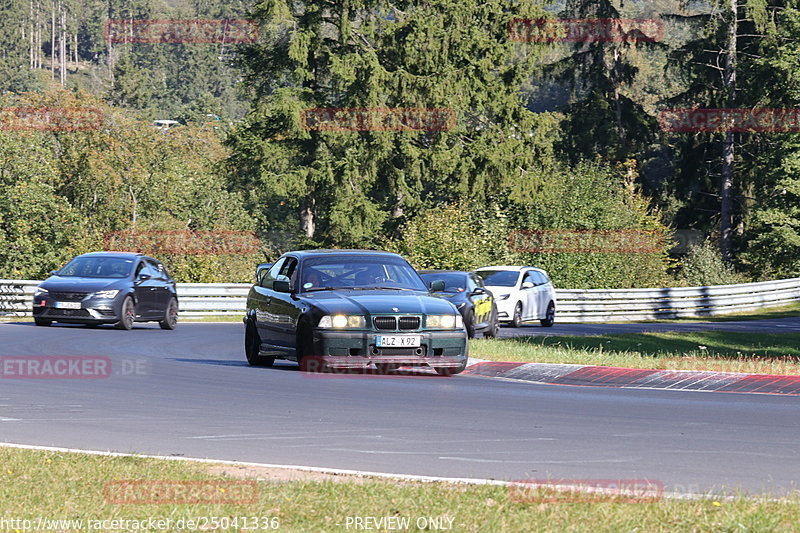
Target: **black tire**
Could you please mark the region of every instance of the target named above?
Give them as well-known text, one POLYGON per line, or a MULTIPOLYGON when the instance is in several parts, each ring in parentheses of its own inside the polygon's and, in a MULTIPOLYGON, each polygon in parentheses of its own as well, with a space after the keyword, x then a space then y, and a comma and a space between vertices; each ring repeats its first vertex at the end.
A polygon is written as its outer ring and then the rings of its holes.
POLYGON ((34 318, 35 325, 38 326, 46 327, 51 326, 52 322, 51 320, 42 319, 38 318, 34 318))
POLYGON ((178 320, 178 303, 176 299, 172 297, 169 302, 165 310, 165 314, 163 319, 159 322, 159 326, 163 329, 168 330, 173 330, 176 328, 178 320))
POLYGON ((471 339, 475 337, 475 323, 474 325, 475 319, 474 310, 469 310, 464 318, 464 324, 469 338, 471 339))
POLYGON ((313 357, 313 332, 311 327, 307 320, 301 320, 298 325, 296 345, 297 355, 297 361, 301 371, 306 372, 323 372, 326 370, 323 362, 313 357))
POLYGON ((120 321, 116 323, 117 329, 126 330, 132 330, 135 319, 135 307, 132 296, 127 296, 121 306, 121 312, 120 321))
POLYGON ((273 357, 263 356, 259 355, 261 343, 260 337, 254 324, 248 320, 245 333, 245 353, 248 363, 252 366, 273 366, 275 358, 273 357))
POLYGON ((555 319, 555 304, 551 301, 548 305, 545 318, 540 320, 541 326, 546 327, 552 327, 554 323, 555 319))
POLYGON ((462 366, 456 367, 434 367, 434 369, 438 375, 443 376, 451 376, 462 372, 466 369, 467 361, 465 361, 462 366))
POLYGON ((490 324, 488 329, 484 333, 484 338, 497 338, 499 331, 499 322, 496 308, 494 308, 492 312, 492 316, 490 320, 490 324))
POLYGON ((518 302, 515 307, 512 319, 510 325, 513 327, 518 328, 522 326, 522 315, 523 307, 521 302, 518 302))

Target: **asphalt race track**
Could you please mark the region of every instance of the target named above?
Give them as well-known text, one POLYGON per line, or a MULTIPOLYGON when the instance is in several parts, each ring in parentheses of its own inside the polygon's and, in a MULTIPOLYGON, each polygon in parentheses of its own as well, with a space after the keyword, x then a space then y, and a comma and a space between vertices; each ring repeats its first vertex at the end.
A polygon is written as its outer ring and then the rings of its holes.
MULTIPOLYGON (((128 332, 68 325, 43 328, 20 322, 0 324, 0 356, 95 356, 111 358, 112 375, 95 379, 0 379, 0 441, 36 445, 209 458, 422 475, 512 480, 557 478, 578 479, 646 479, 662 481, 668 491, 697 493, 721 487, 779 494, 791 489, 800 477, 800 397, 538 385, 467 376, 347 376, 302 374, 293 363, 270 368, 250 368, 244 360, 242 324, 181 323, 176 331, 164 331, 148 323, 128 332)), ((556 326, 546 332, 565 333, 578 326, 556 326)), ((777 323, 798 327, 799 319, 781 319, 777 323)), ((523 329, 536 335, 546 329, 533 326, 523 329)), ((729 322, 707 325, 713 329, 731 327, 729 322)))

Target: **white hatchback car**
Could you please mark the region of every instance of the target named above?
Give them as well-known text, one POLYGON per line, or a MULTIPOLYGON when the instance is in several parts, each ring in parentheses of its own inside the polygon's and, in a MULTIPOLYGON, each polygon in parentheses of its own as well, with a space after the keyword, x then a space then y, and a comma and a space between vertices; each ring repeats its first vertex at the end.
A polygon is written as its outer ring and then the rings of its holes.
POLYGON ((475 273, 481 277, 486 288, 493 293, 497 305, 499 321, 518 327, 528 321, 539 320, 542 326, 551 327, 555 322, 556 300, 555 292, 552 282, 545 271, 537 268, 524 266, 490 266, 477 269, 475 273))

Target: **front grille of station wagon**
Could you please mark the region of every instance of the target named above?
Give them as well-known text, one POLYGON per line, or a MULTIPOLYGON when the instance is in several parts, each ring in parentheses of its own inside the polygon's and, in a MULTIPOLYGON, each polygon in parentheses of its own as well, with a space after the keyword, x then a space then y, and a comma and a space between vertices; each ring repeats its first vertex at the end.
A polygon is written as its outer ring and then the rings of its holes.
POLYGON ((403 316, 399 317, 389 316, 379 316, 372 318, 376 329, 386 331, 394 331, 398 330, 403 331, 410 331, 419 329, 421 322, 421 316, 403 316))
POLYGON ((86 297, 88 293, 84 292, 51 292, 50 295, 51 299, 61 301, 81 301, 86 297))

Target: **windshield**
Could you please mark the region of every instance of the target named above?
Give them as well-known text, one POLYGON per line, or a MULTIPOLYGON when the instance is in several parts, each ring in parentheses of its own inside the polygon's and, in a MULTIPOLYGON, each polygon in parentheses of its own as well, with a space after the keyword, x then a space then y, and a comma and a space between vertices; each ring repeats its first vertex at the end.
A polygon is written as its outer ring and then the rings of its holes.
POLYGON ((331 289, 398 289, 427 291, 427 289, 414 269, 403 259, 390 256, 378 256, 333 255, 310 258, 303 262, 300 286, 303 292, 331 289))
POLYGON ((434 281, 445 281, 445 288, 443 292, 452 293, 458 293, 466 290, 466 277, 464 274, 452 273, 425 273, 420 275, 428 287, 434 281))
POLYGON ((77 257, 72 260, 56 274, 60 276, 73 277, 108 278, 124 278, 130 275, 134 260, 117 257, 77 257))
POLYGON ((494 271, 485 270, 476 272, 484 281, 484 285, 489 286, 512 287, 516 285, 519 278, 520 272, 507 270, 494 271))

